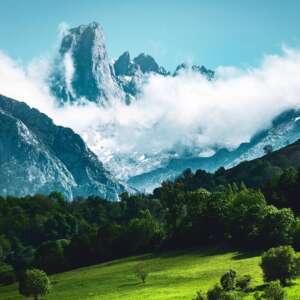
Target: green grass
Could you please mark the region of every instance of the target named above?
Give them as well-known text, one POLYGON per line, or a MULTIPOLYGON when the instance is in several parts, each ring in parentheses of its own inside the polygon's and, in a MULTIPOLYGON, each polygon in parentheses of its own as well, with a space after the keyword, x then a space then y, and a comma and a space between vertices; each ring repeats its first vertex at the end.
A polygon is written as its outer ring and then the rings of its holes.
MULTIPOLYGON (((225 252, 217 248, 211 249, 170 252, 160 255, 146 255, 124 259, 80 269, 52 276, 53 288, 51 293, 43 299, 48 300, 131 300, 167 300, 186 299, 191 300, 198 289, 205 291, 219 281, 220 276, 230 268, 236 270, 240 275, 249 274, 253 277, 252 287, 257 287, 263 285, 261 270, 259 266, 260 257, 258 256, 234 252, 225 252), (145 284, 140 283, 133 273, 134 267, 142 262, 150 273, 145 284)), ((17 291, 17 285, 0 286, 0 300, 24 300, 25 298, 19 295, 17 291)), ((300 299, 300 280, 295 280, 291 287, 286 288, 288 295, 288 299, 300 299)), ((243 298, 246 299, 253 299, 252 295, 243 298)))

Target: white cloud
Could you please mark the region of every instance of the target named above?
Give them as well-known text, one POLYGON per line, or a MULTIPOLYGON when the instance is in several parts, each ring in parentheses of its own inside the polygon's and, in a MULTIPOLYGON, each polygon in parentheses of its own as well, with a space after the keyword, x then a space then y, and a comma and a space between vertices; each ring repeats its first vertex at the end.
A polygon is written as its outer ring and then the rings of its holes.
POLYGON ((208 81, 201 75, 189 72, 183 73, 176 77, 151 76, 140 97, 136 102, 129 106, 115 102, 111 107, 101 108, 94 105, 57 107, 55 101, 49 93, 45 80, 48 70, 48 63, 44 60, 35 61, 28 67, 24 68, 10 59, 7 55, 0 53, 0 93, 26 102, 30 105, 39 109, 54 119, 56 123, 70 127, 82 135, 87 142, 103 161, 111 161, 111 157, 122 156, 126 158, 113 165, 132 173, 139 172, 139 168, 132 170, 126 165, 131 158, 139 163, 142 169, 144 164, 151 166, 158 164, 157 156, 165 158, 167 155, 160 156, 161 152, 166 152, 174 149, 178 152, 190 149, 198 153, 202 151, 204 153, 216 147, 234 148, 243 142, 247 142, 257 132, 270 126, 273 118, 287 109, 299 107, 300 101, 300 54, 299 50, 284 49, 282 55, 270 55, 265 57, 260 67, 246 70, 229 67, 221 67, 217 69, 217 79, 213 81, 208 81))

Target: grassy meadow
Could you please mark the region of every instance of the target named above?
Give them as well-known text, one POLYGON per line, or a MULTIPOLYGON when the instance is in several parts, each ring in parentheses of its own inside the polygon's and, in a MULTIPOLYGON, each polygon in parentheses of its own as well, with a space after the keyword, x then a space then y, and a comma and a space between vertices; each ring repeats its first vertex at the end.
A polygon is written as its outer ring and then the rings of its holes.
MULTIPOLYGON (((198 289, 205 291, 218 282, 221 275, 229 269, 233 269, 237 271, 239 275, 249 274, 253 277, 252 287, 258 289, 263 283, 261 270, 259 266, 260 256, 234 252, 225 252, 217 248, 211 249, 203 250, 178 251, 157 255, 151 254, 123 259, 101 264, 51 276, 53 288, 50 294, 42 299, 49 300, 161 300, 192 299, 198 289), (145 284, 141 283, 136 277, 133 271, 136 265, 141 264, 149 271, 149 275, 145 284)), ((17 293, 17 285, 0 286, 0 300, 18 300, 27 299, 17 293)), ((288 299, 300 299, 300 280, 295 280, 293 285, 287 288, 288 299)), ((254 299, 252 293, 242 299, 254 299)))

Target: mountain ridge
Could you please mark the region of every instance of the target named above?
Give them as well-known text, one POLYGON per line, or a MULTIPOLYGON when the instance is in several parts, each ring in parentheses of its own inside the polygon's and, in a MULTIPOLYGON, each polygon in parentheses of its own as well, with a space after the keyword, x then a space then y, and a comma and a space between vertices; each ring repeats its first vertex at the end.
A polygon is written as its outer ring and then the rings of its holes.
POLYGON ((79 196, 98 195, 113 200, 118 200, 118 193, 125 190, 124 186, 114 180, 110 173, 105 170, 102 164, 98 159, 95 154, 91 152, 80 136, 72 131, 71 129, 55 125, 49 117, 34 108, 30 108, 27 104, 0 95, 0 121, 1 125, 0 134, 0 171, 2 180, 0 180, 0 193, 3 195, 10 195, 23 196, 27 194, 40 193, 49 193, 55 190, 62 192, 69 198, 79 196))

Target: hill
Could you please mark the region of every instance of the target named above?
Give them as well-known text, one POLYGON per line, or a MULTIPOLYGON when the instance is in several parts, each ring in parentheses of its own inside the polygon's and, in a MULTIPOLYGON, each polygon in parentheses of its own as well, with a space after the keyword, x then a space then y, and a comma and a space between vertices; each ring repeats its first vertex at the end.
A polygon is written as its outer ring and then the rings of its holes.
MULTIPOLYGON (((93 266, 51 276, 53 284, 53 290, 44 300, 87 300, 130 300, 140 299, 163 300, 191 300, 195 294, 200 288, 204 291, 211 287, 218 282, 220 276, 226 271, 231 268, 236 270, 240 275, 249 274, 253 277, 252 288, 259 288, 262 283, 262 276, 259 264, 260 260, 258 256, 235 252, 225 252, 218 248, 202 250, 193 250, 182 252, 171 252, 160 255, 154 255, 150 254, 137 257, 133 257, 93 266), (138 263, 143 263, 149 271, 149 276, 145 284, 140 283, 138 279, 134 276, 133 269, 138 263)), ((18 295, 17 289, 16 285, 0 287, 0 299, 7 300, 21 300, 26 298, 18 295)), ((297 280, 293 286, 287 288, 288 299, 299 299, 300 287, 298 286, 300 280, 297 280)), ((243 299, 251 299, 250 295, 243 299)))
POLYGON ((239 182, 243 181, 246 185, 254 187, 260 187, 266 183, 269 180, 274 177, 281 175, 284 169, 291 167, 298 169, 300 166, 300 139, 298 141, 272 153, 266 155, 260 158, 250 161, 243 162, 233 168, 229 169, 225 172, 227 179, 232 182, 239 182))

